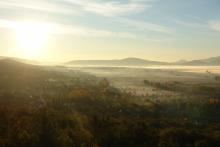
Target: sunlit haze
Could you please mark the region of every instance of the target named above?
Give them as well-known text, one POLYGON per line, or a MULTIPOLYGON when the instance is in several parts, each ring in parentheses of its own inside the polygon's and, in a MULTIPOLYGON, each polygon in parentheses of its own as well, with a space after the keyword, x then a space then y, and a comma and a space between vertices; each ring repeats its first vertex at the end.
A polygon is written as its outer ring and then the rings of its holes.
POLYGON ((18 23, 15 27, 16 38, 17 44, 17 51, 18 49, 21 53, 23 57, 27 58, 31 58, 40 57, 43 51, 42 49, 45 47, 46 41, 47 43, 50 28, 47 26, 46 25, 28 22, 20 22, 22 23, 18 23))
POLYGON ((0 147, 220 147, 220 0, 0 0, 0 147))

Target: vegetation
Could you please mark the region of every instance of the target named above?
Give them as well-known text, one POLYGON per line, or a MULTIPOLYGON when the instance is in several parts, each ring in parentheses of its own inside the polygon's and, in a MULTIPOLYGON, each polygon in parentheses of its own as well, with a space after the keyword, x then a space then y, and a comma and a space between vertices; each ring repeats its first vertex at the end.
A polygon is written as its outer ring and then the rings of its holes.
POLYGON ((144 83, 145 85, 155 87, 155 88, 164 90, 177 92, 190 94, 191 95, 199 95, 211 97, 219 97, 220 95, 220 87, 219 83, 215 84, 212 84, 212 85, 208 83, 207 85, 206 83, 200 84, 188 84, 181 82, 174 81, 164 82, 155 82, 147 80, 144 80, 144 83))
POLYGON ((215 80, 218 81, 220 81, 220 76, 215 76, 215 80))
MULTIPOLYGON (((168 103, 156 103, 149 100, 144 103, 140 103, 136 100, 141 98, 140 97, 123 92, 111 86, 107 79, 102 79, 83 73, 76 71, 63 70, 57 67, 41 67, 22 64, 9 61, 0 61, 0 69, 5 69, 0 71, 0 147, 13 147, 17 146, 22 147, 70 147, 121 147, 125 146, 130 147, 146 147, 150 146, 155 147, 208 147, 206 146, 216 147, 220 146, 220 104, 216 101, 195 102, 187 103, 184 101, 175 101, 168 103)), ((165 85, 159 86, 161 88, 165 85)))

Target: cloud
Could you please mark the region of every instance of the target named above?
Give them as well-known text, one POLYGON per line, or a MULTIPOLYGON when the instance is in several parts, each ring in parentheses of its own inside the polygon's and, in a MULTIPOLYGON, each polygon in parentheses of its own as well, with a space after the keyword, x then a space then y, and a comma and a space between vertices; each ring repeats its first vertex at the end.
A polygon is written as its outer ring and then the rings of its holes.
POLYGON ((144 31, 148 31, 160 33, 172 33, 174 30, 171 28, 163 25, 151 23, 143 21, 138 20, 134 20, 123 18, 119 17, 121 18, 114 18, 116 19, 112 20, 120 23, 125 26, 131 27, 133 29, 138 30, 143 32, 144 31))
POLYGON ((0 28, 14 28, 14 24, 10 21, 8 20, 0 19, 0 28))
POLYGON ((208 23, 210 28, 213 30, 218 31, 220 31, 220 20, 218 21, 211 21, 208 23))
MULTIPOLYGON (((35 22, 30 23, 32 24, 36 24, 36 28, 38 25, 38 23, 41 27, 45 26, 45 28, 50 28, 49 33, 54 34, 61 34, 78 36, 85 37, 105 37, 130 38, 136 38, 136 36, 135 35, 128 32, 115 32, 113 31, 96 29, 88 27, 84 27, 71 24, 71 25, 55 23, 35 22)), ((21 25, 25 22, 7 20, 3 19, 0 19, 0 27, 4 28, 15 29, 17 28, 17 26, 21 25)))
POLYGON ((182 26, 189 27, 195 29, 193 28, 198 29, 202 29, 211 30, 209 29, 216 31, 220 31, 220 20, 210 21, 206 22, 208 21, 199 20, 199 23, 198 21, 190 22, 178 20, 175 20, 176 23, 182 26))
POLYGON ((48 0, 0 0, 0 7, 3 8, 8 8, 6 9, 14 8, 18 9, 21 8, 31 10, 42 11, 46 12, 59 13, 81 13, 82 11, 86 12, 90 12, 104 16, 114 16, 127 14, 132 13, 136 13, 144 11, 147 8, 151 7, 151 2, 155 0, 144 0, 146 1, 140 0, 129 0, 122 2, 115 0, 102 1, 96 0, 52 0, 54 1, 48 0))
POLYGON ((192 22, 179 20, 175 20, 175 24, 176 23, 182 26, 193 28, 206 28, 207 26, 208 25, 204 22, 192 22))
POLYGON ((135 35, 132 34, 127 32, 117 32, 106 30, 94 29, 94 28, 78 26, 76 25, 57 24, 54 24, 55 28, 55 32, 54 33, 70 35, 82 36, 87 37, 109 37, 126 38, 135 38, 135 35))
POLYGON ((105 16, 115 16, 127 14, 132 13, 136 13, 144 11, 145 9, 150 7, 153 6, 149 3, 145 3, 147 2, 151 2, 152 0, 151 1, 147 0, 143 1, 144 0, 129 0, 125 2, 115 1, 117 0, 111 1, 106 1, 88 0, 64 0, 72 4, 80 6, 82 10, 89 12, 90 12, 105 16))
MULTIPOLYGON (((153 2, 158 0, 126 0, 122 1, 110 0, 103 1, 103 0, 47 0, 4 0, 0 0, 0 8, 11 9, 32 10, 46 12, 67 14, 70 18, 74 14, 89 13, 87 12, 97 14, 104 17, 109 17, 108 21, 113 21, 117 25, 125 26, 129 28, 129 30, 124 32, 108 30, 90 27, 88 22, 87 27, 83 26, 78 26, 73 24, 69 18, 69 25, 56 24, 57 28, 62 28, 60 32, 61 33, 76 35, 81 36, 106 37, 134 38, 136 38, 137 34, 132 32, 132 30, 138 31, 142 33, 152 31, 150 32, 163 33, 172 33, 173 29, 166 26, 138 20, 134 20, 129 18, 129 14, 138 13, 142 12, 148 8, 151 7, 153 2)), ((1 20, 0 25, 11 24, 1 20)), ((59 15, 57 19, 62 19, 59 15)), ((87 18, 87 15, 84 15, 85 19, 87 18)))
POLYGON ((64 0, 66 1, 72 3, 70 4, 78 5, 82 10, 98 14, 103 16, 110 17, 111 17, 111 21, 116 22, 129 27, 133 29, 134 28, 141 31, 149 31, 161 33, 170 33, 174 30, 170 28, 169 27, 157 24, 142 21, 129 19, 121 16, 125 15, 143 12, 145 10, 150 7, 152 7, 152 2, 156 2, 158 0, 127 0, 126 2, 112 1, 106 1, 88 0, 64 0))
POLYGON ((162 43, 172 42, 176 40, 173 38, 166 38, 168 37, 164 38, 153 38, 145 37, 144 40, 148 42, 162 43))
POLYGON ((9 9, 18 9, 23 11, 24 10, 33 10, 43 12, 57 13, 68 14, 78 14, 79 12, 75 10, 70 8, 69 6, 63 5, 61 3, 53 2, 46 0, 36 0, 38 1, 30 0, 0 0, 0 8, 9 9))

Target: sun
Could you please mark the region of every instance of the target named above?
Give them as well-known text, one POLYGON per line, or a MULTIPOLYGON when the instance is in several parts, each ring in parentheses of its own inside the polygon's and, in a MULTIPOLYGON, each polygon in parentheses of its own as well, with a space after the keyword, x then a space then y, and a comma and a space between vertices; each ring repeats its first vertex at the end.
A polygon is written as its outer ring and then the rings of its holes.
POLYGON ((49 31, 50 33, 50 28, 48 25, 40 23, 34 22, 20 22, 16 24, 14 28, 15 30, 17 46, 18 50, 19 48, 20 55, 21 53, 23 57, 28 58, 33 58, 37 57, 41 55, 46 44, 48 39, 49 31))

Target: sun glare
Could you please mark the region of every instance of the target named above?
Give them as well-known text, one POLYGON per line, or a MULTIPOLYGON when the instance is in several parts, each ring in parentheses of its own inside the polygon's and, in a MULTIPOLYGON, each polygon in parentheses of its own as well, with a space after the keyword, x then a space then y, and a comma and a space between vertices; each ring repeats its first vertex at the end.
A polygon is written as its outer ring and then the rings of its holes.
POLYGON ((16 38, 17 43, 17 47, 24 58, 32 58, 37 57, 41 55, 45 46, 47 42, 49 33, 50 31, 50 27, 47 25, 34 22, 20 22, 16 24, 14 28, 15 28, 16 38))

